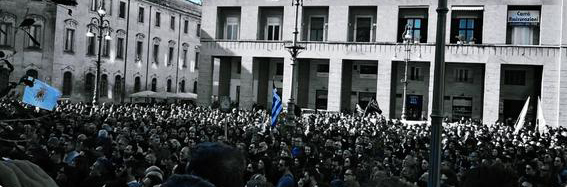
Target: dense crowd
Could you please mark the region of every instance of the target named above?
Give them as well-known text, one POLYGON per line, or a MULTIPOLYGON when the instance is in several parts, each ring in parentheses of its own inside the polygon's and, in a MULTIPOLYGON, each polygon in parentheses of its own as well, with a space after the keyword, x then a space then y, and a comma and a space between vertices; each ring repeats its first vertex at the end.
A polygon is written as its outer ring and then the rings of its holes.
MULTIPOLYGON (((233 110, 225 112, 207 107, 199 107, 188 104, 103 104, 94 106, 89 104, 63 102, 53 111, 41 111, 12 100, 0 100, 0 156, 12 159, 29 160, 42 168, 60 187, 143 186, 196 186, 241 187, 296 186, 300 187, 417 186, 426 186, 428 178, 430 139, 429 128, 426 124, 410 125, 375 114, 366 115, 339 113, 335 114, 321 113, 300 117, 294 127, 282 125, 282 118, 276 127, 271 127, 269 113, 264 110, 233 110)), ((442 138, 442 186, 535 186, 565 186, 567 182, 567 130, 560 128, 541 135, 528 125, 515 136, 512 127, 500 123, 485 125, 469 120, 462 120, 455 123, 445 123, 442 138)))

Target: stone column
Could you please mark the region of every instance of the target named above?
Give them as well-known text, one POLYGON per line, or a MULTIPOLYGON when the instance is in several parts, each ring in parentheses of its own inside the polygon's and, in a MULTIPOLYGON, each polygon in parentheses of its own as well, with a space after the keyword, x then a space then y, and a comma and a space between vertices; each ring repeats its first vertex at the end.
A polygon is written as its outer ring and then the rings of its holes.
POLYGON ((484 79, 485 79, 484 84, 484 99, 483 104, 483 123, 490 124, 496 122, 499 118, 500 96, 500 91, 501 69, 501 64, 498 62, 492 62, 488 61, 485 65, 486 65, 484 79))
POLYGON ((258 29, 258 13, 259 11, 258 6, 243 6, 241 10, 241 27, 240 29, 241 33, 240 38, 242 40, 255 40, 257 39, 258 29))
POLYGON ((208 55, 200 55, 198 66, 199 66, 198 85, 197 84, 198 90, 197 88, 198 96, 198 104, 205 106, 209 106, 211 103, 211 95, 213 95, 213 86, 214 88, 213 79, 213 65, 212 56, 208 55))
POLYGON ((342 82, 342 59, 338 58, 332 58, 329 62, 329 71, 328 88, 328 92, 327 109, 330 111, 340 111, 341 107, 341 96, 342 88, 341 90, 342 82))
MULTIPOLYGON (((392 75, 392 62, 391 58, 384 57, 379 59, 378 64, 377 86, 376 99, 383 113, 381 114, 387 117, 393 117, 389 115, 396 112, 394 111, 390 111, 391 93, 392 79, 391 81, 392 75)), ((365 106, 361 106, 362 108, 367 107, 365 106)))
POLYGON ((348 26, 349 22, 348 17, 349 19, 349 7, 347 6, 330 6, 329 9, 329 13, 328 32, 328 41, 347 41, 348 31, 349 31, 348 26))
POLYGON ((253 85, 254 85, 253 74, 253 57, 249 56, 243 56, 241 60, 241 65, 240 86, 240 100, 239 107, 243 109, 251 109, 252 106, 254 102, 253 85))

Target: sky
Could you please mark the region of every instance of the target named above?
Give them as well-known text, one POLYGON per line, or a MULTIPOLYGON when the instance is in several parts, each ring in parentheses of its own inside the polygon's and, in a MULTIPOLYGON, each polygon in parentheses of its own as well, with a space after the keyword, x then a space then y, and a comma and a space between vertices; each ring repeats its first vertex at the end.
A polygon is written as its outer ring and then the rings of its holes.
POLYGON ((188 0, 199 4, 203 3, 202 2, 202 0, 188 0))

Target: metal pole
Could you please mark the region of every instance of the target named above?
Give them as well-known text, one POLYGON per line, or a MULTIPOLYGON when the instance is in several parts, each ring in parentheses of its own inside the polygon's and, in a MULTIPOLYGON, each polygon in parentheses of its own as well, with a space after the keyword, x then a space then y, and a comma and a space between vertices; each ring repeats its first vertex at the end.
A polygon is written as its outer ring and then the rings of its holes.
MULTIPOLYGON (((403 83, 404 85, 403 89, 402 104, 402 111, 401 118, 402 120, 406 120, 407 118, 407 110, 406 106, 407 98, 408 76, 408 67, 410 59, 410 48, 409 46, 410 40, 405 40, 404 43, 405 43, 404 48, 405 46, 406 58, 404 59, 405 63, 405 67, 403 83)), ((406 32, 410 31, 409 30, 408 31, 406 26, 406 32)))
POLYGON ((98 30, 98 37, 97 35, 98 41, 98 50, 97 59, 96 66, 97 64, 96 71, 96 77, 93 100, 93 105, 94 105, 98 104, 99 96, 100 83, 101 71, 101 51, 102 41, 103 17, 102 15, 99 15, 98 26, 97 24, 98 30))
POLYGON ((287 47, 290 51, 292 59, 292 65, 291 63, 292 69, 291 91, 290 98, 288 104, 288 114, 287 112, 288 119, 286 123, 286 125, 290 126, 294 126, 295 124, 295 105, 294 101, 295 95, 295 89, 296 73, 297 55, 299 54, 299 50, 303 49, 303 47, 297 45, 298 31, 298 12, 301 0, 295 0, 295 4, 292 5, 296 6, 295 20, 295 25, 293 34, 294 34, 293 46, 287 47))
POLYGON ((440 182, 441 140, 443 113, 443 106, 445 63, 445 43, 446 15, 448 11, 447 4, 447 0, 438 0, 437 16, 438 14, 437 23, 435 55, 435 59, 433 99, 433 104, 431 116, 431 150, 430 161, 431 165, 429 173, 429 180, 428 187, 440 187, 440 182))
POLYGON ((130 7, 131 0, 128 0, 127 22, 126 25, 126 35, 125 44, 122 44, 126 46, 124 50, 124 71, 123 76, 121 81, 122 83, 122 87, 121 97, 121 103, 123 103, 125 102, 126 92, 126 81, 127 71, 128 53, 128 49, 129 33, 130 13, 131 5, 130 7))

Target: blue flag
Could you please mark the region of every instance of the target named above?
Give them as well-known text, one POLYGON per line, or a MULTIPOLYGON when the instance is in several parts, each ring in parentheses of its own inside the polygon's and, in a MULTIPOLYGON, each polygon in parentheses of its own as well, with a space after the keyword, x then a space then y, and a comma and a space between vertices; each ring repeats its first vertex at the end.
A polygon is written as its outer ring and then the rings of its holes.
POLYGON ((24 90, 23 102, 43 109, 49 110, 53 110, 56 105, 58 100, 62 94, 59 90, 56 89, 45 83, 35 79, 33 87, 26 86, 24 90))
POLYGON ((274 87, 272 92, 273 94, 273 99, 271 117, 271 125, 274 126, 276 125, 278 116, 282 110, 282 104, 281 99, 277 93, 277 89, 274 87))

